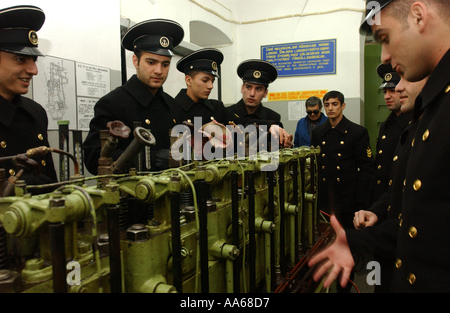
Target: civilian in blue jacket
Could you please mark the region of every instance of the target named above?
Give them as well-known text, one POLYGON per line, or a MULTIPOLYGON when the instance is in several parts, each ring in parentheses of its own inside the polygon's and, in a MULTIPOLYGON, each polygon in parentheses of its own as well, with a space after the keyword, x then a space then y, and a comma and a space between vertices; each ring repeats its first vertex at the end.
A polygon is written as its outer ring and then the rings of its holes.
POLYGON ((328 119, 321 111, 323 105, 321 99, 317 97, 313 96, 313 97, 308 98, 305 104, 307 116, 299 120, 295 133, 294 147, 306 146, 310 146, 310 140, 313 127, 320 125, 328 119))

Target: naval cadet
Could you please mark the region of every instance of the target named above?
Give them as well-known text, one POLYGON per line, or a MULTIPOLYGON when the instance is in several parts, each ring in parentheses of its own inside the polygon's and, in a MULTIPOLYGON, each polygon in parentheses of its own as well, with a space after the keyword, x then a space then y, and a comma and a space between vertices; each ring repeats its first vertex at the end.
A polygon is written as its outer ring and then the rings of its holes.
MULTIPOLYGON (((90 130, 88 136, 83 144, 86 168, 93 174, 97 174, 101 149, 100 130, 106 130, 108 122, 117 120, 121 121, 133 131, 136 122, 145 128, 150 130, 156 140, 156 144, 150 148, 150 155, 146 154, 139 167, 131 161, 130 166, 150 171, 157 171, 169 168, 170 134, 170 129, 184 121, 183 114, 179 106, 171 96, 164 92, 163 85, 168 75, 174 48, 182 41, 184 34, 182 27, 177 22, 163 19, 154 19, 141 22, 128 29, 122 40, 122 46, 126 49, 134 52, 133 63, 137 72, 122 86, 117 88, 100 99, 94 107, 95 114, 90 123, 90 130)), ((120 139, 117 147, 112 155, 112 159, 116 160, 124 151, 132 141, 134 137, 131 133, 127 139, 120 139)))
POLYGON ((343 94, 338 91, 329 91, 323 98, 324 107, 328 118, 324 123, 314 128, 312 132, 311 144, 315 147, 319 146, 321 150, 318 160, 319 170, 318 203, 319 208, 328 213, 335 213, 340 223, 346 228, 353 228, 353 217, 355 212, 365 207, 370 180, 373 175, 373 158, 367 129, 349 120, 342 114, 346 106, 343 94))
POLYGON ((280 144, 289 147, 293 144, 289 140, 289 135, 282 127, 281 122, 273 120, 263 120, 252 118, 243 118, 237 116, 224 106, 223 102, 219 100, 208 99, 213 88, 215 79, 219 77, 218 70, 224 58, 222 53, 219 50, 211 48, 207 48, 194 51, 177 62, 177 69, 185 75, 186 88, 181 89, 175 98, 181 106, 185 117, 189 121, 194 122, 194 117, 201 117, 202 125, 206 124, 214 120, 226 126, 230 122, 244 126, 255 123, 259 125, 266 125, 270 132, 280 139, 280 144))
MULTIPOLYGON (((369 246, 373 252, 374 260, 379 262, 381 270, 381 284, 375 284, 374 293, 385 293, 390 291, 395 262, 395 249, 390 245, 385 243, 386 237, 390 242, 395 242, 396 232, 391 230, 398 230, 399 224, 402 214, 402 206, 404 183, 409 156, 417 125, 417 123, 409 123, 401 135, 397 143, 390 172, 390 183, 387 191, 380 196, 366 211, 360 211, 355 213, 355 217, 353 222, 356 229, 369 228, 375 228, 362 231, 347 231, 347 238, 351 249, 354 253, 361 252, 366 252, 369 246)), ((404 79, 400 80, 395 88, 401 99, 401 114, 408 114, 413 112, 414 104, 418 94, 420 93, 428 78, 418 82, 408 82, 404 79)))
MULTIPOLYGON (((363 33, 373 33, 375 39, 382 44, 382 62, 392 64, 394 69, 408 81, 417 81, 429 77, 415 103, 412 123, 417 123, 404 179, 402 211, 398 223, 398 232, 393 232, 394 241, 384 243, 397 251, 391 292, 450 292, 450 238, 446 235, 450 218, 448 191, 450 187, 450 165, 448 161, 450 157, 450 124, 447 119, 450 114, 450 40, 450 24, 448 17, 450 2, 434 0, 425 1, 397 0, 384 0, 370 10, 360 28, 363 33), (378 18, 382 23, 374 23, 378 18)), ((334 243, 309 261, 310 267, 320 262, 314 277, 316 281, 332 267, 330 275, 324 284, 325 288, 340 274, 340 284, 345 285, 354 264, 345 233, 336 223, 333 216, 332 223, 337 235, 334 243)))
POLYGON ((271 63, 261 60, 252 60, 254 59, 244 61, 238 66, 237 71, 238 76, 242 79, 243 83, 241 87, 241 92, 243 96, 240 101, 235 104, 228 107, 233 113, 240 117, 247 118, 252 118, 262 120, 272 120, 280 122, 281 118, 280 114, 271 109, 267 108, 262 105, 262 100, 266 98, 268 94, 268 86, 275 81, 278 75, 278 71, 271 63))
MULTIPOLYGON (((389 111, 391 112, 384 122, 380 126, 376 147, 375 164, 375 175, 371 183, 369 196, 367 205, 368 207, 379 198, 382 194, 386 192, 389 186, 392 182, 390 179, 391 168, 397 143, 401 135, 404 130, 412 120, 412 110, 409 112, 402 113, 400 99, 400 94, 395 89, 400 80, 399 74, 395 72, 390 64, 380 64, 377 68, 377 73, 383 81, 379 88, 384 94, 384 100, 389 111)), ((380 215, 379 219, 383 219, 380 215)))
MULTIPOLYGON (((45 19, 45 13, 38 7, 25 5, 11 7, 0 10, 0 157, 8 157, 26 153, 28 149, 44 146, 49 147, 47 131, 48 119, 45 109, 39 104, 23 95, 27 93, 33 77, 39 73, 36 64, 37 57, 44 55, 38 50, 38 37, 37 32, 43 26, 45 19)), ((36 163, 36 170, 35 175, 31 175, 30 171, 26 171, 20 178, 30 185, 53 183, 58 181, 51 153, 41 156, 36 156, 32 158, 36 163)), ((0 168, 5 169, 5 178, 16 175, 20 169, 9 160, 0 162, 0 168)))

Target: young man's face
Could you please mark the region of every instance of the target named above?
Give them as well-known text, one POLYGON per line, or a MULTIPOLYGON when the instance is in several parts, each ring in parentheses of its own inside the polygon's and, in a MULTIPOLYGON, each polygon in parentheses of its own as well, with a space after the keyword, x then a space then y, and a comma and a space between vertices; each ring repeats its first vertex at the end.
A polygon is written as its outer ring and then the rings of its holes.
POLYGON ((20 55, 3 51, 0 51, 0 95, 7 100, 10 101, 17 95, 22 94, 26 94, 30 85, 32 77, 38 73, 38 70, 36 64, 37 57, 20 55))
POLYGON ((241 88, 241 92, 243 96, 243 99, 244 103, 247 107, 256 108, 260 105, 262 101, 267 95, 268 91, 265 87, 264 85, 256 84, 245 82, 244 83, 241 88))
POLYGON ((381 61, 384 63, 390 63, 395 71, 409 81, 418 81, 429 75, 428 71, 431 65, 429 59, 429 49, 421 36, 417 26, 413 17, 409 13, 407 23, 401 23, 394 17, 386 13, 387 7, 380 12, 380 25, 371 25, 374 38, 381 44, 382 48, 381 61))
POLYGON ((135 67, 137 72, 137 76, 141 82, 145 84, 150 91, 154 94, 156 93, 158 89, 162 87, 168 76, 170 66, 171 58, 167 56, 159 55, 143 51, 139 61, 136 55, 133 55, 133 63, 135 67))
POLYGON ((214 87, 215 77, 214 75, 203 72, 198 72, 192 76, 186 75, 185 78, 186 84, 188 88, 187 93, 196 103, 202 100, 208 99, 211 92, 214 87))
POLYGON ((417 97, 422 90, 428 79, 428 77, 418 82, 410 82, 402 78, 396 87, 396 91, 400 94, 401 110, 402 113, 412 112, 414 108, 415 101, 417 97))
POLYGON ((338 98, 330 98, 324 101, 324 105, 325 111, 329 119, 336 119, 342 116, 343 112, 344 109, 346 104, 345 103, 341 104, 338 98))
POLYGON ((395 88, 384 88, 383 93, 384 91, 384 99, 387 107, 390 111, 395 112, 399 112, 401 107, 400 98, 400 93, 396 92, 395 88))

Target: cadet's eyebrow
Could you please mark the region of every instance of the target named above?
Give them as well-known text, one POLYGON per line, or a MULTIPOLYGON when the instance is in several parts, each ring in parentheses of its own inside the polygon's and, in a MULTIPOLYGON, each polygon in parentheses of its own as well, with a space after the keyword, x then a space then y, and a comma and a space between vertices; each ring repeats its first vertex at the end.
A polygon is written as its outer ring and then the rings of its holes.
POLYGON ((376 42, 379 42, 380 41, 379 37, 379 33, 384 31, 384 29, 380 28, 378 29, 374 32, 373 33, 373 37, 376 42))

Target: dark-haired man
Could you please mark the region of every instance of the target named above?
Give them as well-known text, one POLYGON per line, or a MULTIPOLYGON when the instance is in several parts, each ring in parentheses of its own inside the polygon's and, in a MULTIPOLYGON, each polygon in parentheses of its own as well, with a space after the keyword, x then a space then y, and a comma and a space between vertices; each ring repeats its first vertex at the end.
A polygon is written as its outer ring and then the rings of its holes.
POLYGON ((353 228, 353 217, 355 212, 364 207, 366 201, 370 180, 373 174, 373 158, 370 146, 368 133, 367 129, 348 120, 343 113, 346 106, 343 94, 338 91, 329 91, 323 98, 324 108, 328 117, 327 121, 313 129, 311 143, 315 147, 320 145, 321 153, 318 159, 319 171, 319 186, 318 207, 322 210, 329 213, 335 213, 341 224, 346 228, 353 228))
MULTIPOLYGON (((123 37, 122 44, 125 49, 134 51, 133 62, 137 72, 122 86, 117 88, 99 100, 94 107, 95 115, 90 124, 90 131, 83 145, 86 168, 93 174, 97 174, 101 149, 100 130, 106 130, 108 122, 117 120, 121 121, 133 131, 136 121, 143 127, 150 130, 155 138, 156 144, 150 148, 150 155, 146 154, 140 165, 132 163, 130 165, 144 170, 155 171, 169 168, 170 134, 170 129, 184 121, 183 114, 175 100, 163 91, 163 85, 167 78, 173 54, 173 48, 181 42, 184 36, 184 31, 179 24, 170 20, 156 19, 142 22, 131 27, 123 37)), ((134 137, 131 133, 127 139, 120 139, 117 147, 112 154, 112 159, 116 160, 124 151, 132 141, 134 137)))
MULTIPOLYGON (((0 157, 13 156, 26 153, 28 149, 49 145, 47 132, 48 122, 47 114, 43 107, 34 101, 22 96, 27 93, 32 79, 38 72, 36 61, 39 56, 44 56, 38 49, 38 37, 36 32, 41 28, 45 20, 45 14, 40 8, 33 6, 16 6, 0 10, 0 157)), ((32 185, 57 182, 57 178, 51 153, 45 155, 32 157, 35 170, 28 170, 19 178, 32 185), (31 172, 36 172, 32 176, 31 172)), ((22 167, 17 167, 10 161, 0 162, 0 168, 5 169, 5 178, 16 175, 22 167)))
MULTIPOLYGON (((384 0, 371 9, 361 27, 362 32, 370 31, 382 46, 382 62, 391 64, 394 70, 408 81, 413 82, 419 81, 430 75, 421 93, 417 98, 414 109, 413 121, 417 126, 405 173, 403 199, 398 231, 394 227, 394 233, 389 237, 397 239, 384 244, 386 249, 388 244, 397 253, 391 291, 396 292, 450 292, 450 252, 447 248, 450 244, 449 236, 441 236, 447 232, 450 215, 448 195, 450 168, 448 160, 450 156, 450 125, 447 120, 450 113, 450 39, 447 35, 450 31, 450 21, 449 16, 450 2, 437 0, 384 0)), ((345 286, 354 263, 348 244, 346 233, 332 218, 332 224, 337 234, 335 243, 311 259, 308 265, 313 266, 324 259, 313 277, 317 280, 333 267, 324 285, 327 286, 340 275, 340 284, 345 286)))

